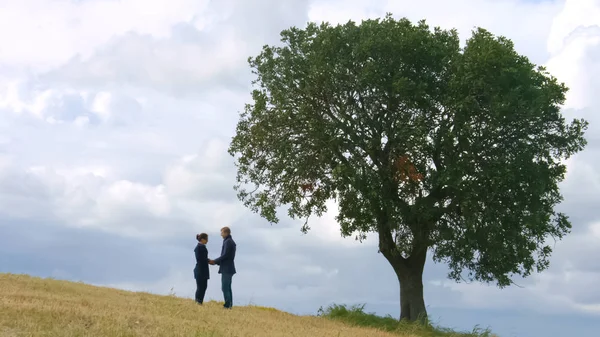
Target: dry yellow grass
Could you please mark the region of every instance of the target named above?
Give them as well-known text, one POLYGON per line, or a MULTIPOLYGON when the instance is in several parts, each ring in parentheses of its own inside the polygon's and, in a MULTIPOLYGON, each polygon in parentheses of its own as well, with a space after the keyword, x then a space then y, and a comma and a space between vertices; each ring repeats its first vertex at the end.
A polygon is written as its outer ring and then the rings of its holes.
MULTIPOLYGON (((372 329, 348 326, 342 323, 316 317, 294 315, 272 309, 252 306, 242 307, 235 307, 231 310, 224 310, 219 303, 209 302, 202 306, 196 305, 192 299, 185 299, 172 296, 161 296, 138 292, 131 292, 70 282, 37 278, 24 275, 0 274, 0 336, 83 336, 87 337, 98 336, 210 336, 219 337, 248 336, 266 337, 270 336, 359 337, 398 337, 399 335, 372 329)), ((417 337, 414 335, 406 335, 403 337, 417 337)))

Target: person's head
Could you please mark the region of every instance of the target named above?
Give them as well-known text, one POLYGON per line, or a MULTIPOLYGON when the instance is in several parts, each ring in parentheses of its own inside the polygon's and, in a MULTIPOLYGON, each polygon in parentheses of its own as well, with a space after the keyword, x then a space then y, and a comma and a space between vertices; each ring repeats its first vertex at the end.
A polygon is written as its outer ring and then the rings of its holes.
POLYGON ((221 234, 222 238, 225 238, 231 234, 231 231, 229 227, 223 227, 221 230, 221 234))
POLYGON ((208 234, 204 233, 200 233, 202 234, 197 234, 196 239, 197 237, 198 242, 203 243, 201 244, 206 244, 208 241, 208 234))

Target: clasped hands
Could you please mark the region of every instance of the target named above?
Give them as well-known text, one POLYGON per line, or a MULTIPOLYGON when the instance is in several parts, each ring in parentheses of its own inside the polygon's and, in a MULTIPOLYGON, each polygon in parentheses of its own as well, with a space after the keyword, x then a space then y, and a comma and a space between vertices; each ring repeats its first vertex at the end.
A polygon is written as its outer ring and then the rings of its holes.
POLYGON ((208 260, 208 264, 213 265, 215 265, 215 261, 210 259, 208 260))

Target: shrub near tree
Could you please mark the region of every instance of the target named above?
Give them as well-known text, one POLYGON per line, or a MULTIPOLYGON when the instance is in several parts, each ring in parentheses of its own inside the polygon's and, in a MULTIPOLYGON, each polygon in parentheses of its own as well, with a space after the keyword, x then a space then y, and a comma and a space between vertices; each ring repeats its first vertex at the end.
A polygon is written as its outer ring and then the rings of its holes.
POLYGON ((568 89, 545 70, 517 53, 510 39, 495 36, 483 29, 475 29, 462 49, 456 30, 429 29, 424 20, 415 25, 406 19, 395 20, 389 13, 385 18, 341 25, 309 23, 304 29, 292 28, 282 31, 282 46, 265 46, 259 55, 248 60, 256 78, 251 102, 242 112, 228 152, 236 157, 238 197, 245 205, 272 223, 278 223, 277 207, 289 205, 289 217, 306 219, 302 231, 307 232, 309 215, 321 216, 327 210, 326 201, 333 199, 339 206, 337 218, 343 235, 363 240, 368 232, 377 232, 380 252, 391 265, 399 280, 401 319, 415 320, 426 317, 422 276, 428 252, 437 261, 449 266, 449 278, 458 281, 464 278, 508 287, 515 276, 525 276, 547 269, 552 249, 547 243, 548 238, 560 239, 571 230, 568 216, 553 210, 562 199, 558 185, 566 173, 564 160, 584 148, 587 122, 582 120, 565 121, 560 109, 568 89))

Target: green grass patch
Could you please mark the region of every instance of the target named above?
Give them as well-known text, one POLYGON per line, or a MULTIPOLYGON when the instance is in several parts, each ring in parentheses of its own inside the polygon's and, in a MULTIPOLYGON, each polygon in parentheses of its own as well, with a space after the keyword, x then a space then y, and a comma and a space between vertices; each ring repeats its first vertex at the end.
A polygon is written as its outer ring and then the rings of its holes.
POLYGON ((414 322, 401 321, 388 315, 384 317, 378 316, 372 313, 366 313, 364 310, 365 305, 357 305, 349 307, 345 305, 338 305, 334 304, 326 308, 320 308, 317 313, 317 316, 339 321, 356 326, 377 328, 378 329, 394 333, 403 334, 413 334, 425 337, 497 337, 488 329, 483 329, 477 326, 471 332, 458 332, 450 329, 438 327, 430 322, 426 324, 414 322))

